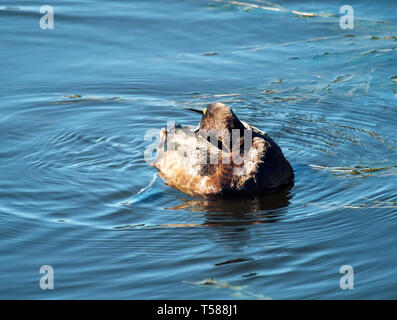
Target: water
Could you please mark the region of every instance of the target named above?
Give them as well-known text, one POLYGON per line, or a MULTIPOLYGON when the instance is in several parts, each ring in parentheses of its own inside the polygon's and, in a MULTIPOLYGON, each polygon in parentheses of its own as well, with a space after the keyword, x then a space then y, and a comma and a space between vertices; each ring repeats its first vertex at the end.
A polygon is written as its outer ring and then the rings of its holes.
POLYGON ((53 4, 55 12, 54 30, 41 30, 39 26, 41 1, 13 1, 0 5, 0 95, 2 99, 0 110, 0 298, 59 299, 109 298, 114 299, 160 298, 183 299, 397 298, 396 180, 397 168, 396 138, 397 52, 397 4, 392 1, 369 1, 351 2, 355 11, 355 30, 341 30, 339 26, 339 4, 332 1, 301 4, 297 1, 270 3, 249 1, 246 5, 207 0, 127 1, 58 1, 53 4), (143 152, 153 142, 144 140, 145 131, 166 126, 166 120, 196 126, 199 118, 182 107, 201 107, 216 100, 228 104, 240 118, 266 131, 280 145, 295 171, 296 185, 289 191, 248 201, 221 202, 196 199, 166 186, 144 159, 143 152), (51 265, 55 272, 55 290, 40 290, 41 265, 51 265), (339 267, 350 264, 354 269, 354 290, 341 290, 339 267), (290 12, 294 10, 316 13, 317 17, 303 17, 290 12), (282 8, 280 12, 254 7, 249 4, 282 8))

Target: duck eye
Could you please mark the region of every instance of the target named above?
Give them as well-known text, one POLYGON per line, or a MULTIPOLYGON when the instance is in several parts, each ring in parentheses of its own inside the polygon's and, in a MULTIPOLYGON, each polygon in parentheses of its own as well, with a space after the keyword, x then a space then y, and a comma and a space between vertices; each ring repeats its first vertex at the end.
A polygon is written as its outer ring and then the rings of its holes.
POLYGON ((203 111, 203 115, 205 115, 207 110, 207 109, 206 107, 203 111))

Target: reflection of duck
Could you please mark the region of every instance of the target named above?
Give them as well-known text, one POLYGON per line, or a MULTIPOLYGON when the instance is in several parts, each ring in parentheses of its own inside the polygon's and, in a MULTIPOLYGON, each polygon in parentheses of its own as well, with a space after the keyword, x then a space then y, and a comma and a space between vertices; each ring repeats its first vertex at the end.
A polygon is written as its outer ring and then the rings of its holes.
POLYGON ((195 223, 182 223, 164 224, 163 227, 173 227, 177 228, 188 227, 204 227, 202 226, 221 227, 225 226, 234 227, 237 229, 225 229, 225 235, 219 237, 227 237, 232 233, 236 235, 234 238, 246 238, 247 234, 243 235, 244 231, 248 231, 243 227, 248 225, 274 223, 278 221, 282 215, 284 215, 288 209, 293 194, 287 189, 276 193, 259 195, 252 197, 246 197, 243 202, 239 199, 226 199, 222 198, 216 199, 193 199, 189 197, 180 199, 181 203, 172 207, 165 208, 168 210, 186 210, 195 213, 194 217, 204 217, 203 221, 195 223))
POLYGON ((193 198, 185 199, 181 199, 182 203, 172 207, 166 208, 172 210, 188 210, 194 212, 225 213, 231 213, 237 215, 243 215, 247 213, 253 213, 261 211, 266 215, 270 215, 283 212, 290 203, 290 199, 294 196, 286 189, 276 193, 259 195, 242 199, 191 199, 193 198))
POLYGON ((259 195, 242 199, 191 199, 193 198, 179 199, 183 202, 176 206, 165 208, 169 210, 187 210, 196 213, 204 213, 205 219, 202 223, 194 224, 168 224, 163 226, 172 227, 176 227, 215 226, 241 226, 265 223, 272 223, 278 221, 279 217, 286 212, 293 194, 287 189, 276 193, 259 195))
POLYGON ((163 128, 160 133, 160 144, 158 148, 157 158, 153 164, 159 171, 168 184, 188 194, 208 198, 223 196, 250 195, 257 194, 267 190, 277 189, 293 184, 294 177, 292 168, 279 147, 269 136, 258 129, 246 123, 240 121, 230 108, 221 103, 215 103, 207 106, 203 112, 191 109, 203 115, 198 129, 194 130, 190 127, 177 126, 167 131, 163 128))

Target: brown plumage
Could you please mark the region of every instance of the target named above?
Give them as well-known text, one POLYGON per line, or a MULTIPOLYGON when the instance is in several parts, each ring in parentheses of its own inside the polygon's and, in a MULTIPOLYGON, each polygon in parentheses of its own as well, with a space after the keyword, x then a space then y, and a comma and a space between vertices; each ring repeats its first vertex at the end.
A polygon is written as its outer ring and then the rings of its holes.
POLYGON ((221 103, 215 103, 207 106, 204 110, 200 123, 199 130, 194 130, 190 127, 177 126, 168 131, 163 128, 160 133, 160 143, 157 149, 157 157, 153 165, 169 185, 191 195, 209 198, 242 195, 252 195, 275 189, 279 189, 293 184, 294 176, 292 168, 279 147, 269 136, 258 129, 239 120, 230 108, 221 103))

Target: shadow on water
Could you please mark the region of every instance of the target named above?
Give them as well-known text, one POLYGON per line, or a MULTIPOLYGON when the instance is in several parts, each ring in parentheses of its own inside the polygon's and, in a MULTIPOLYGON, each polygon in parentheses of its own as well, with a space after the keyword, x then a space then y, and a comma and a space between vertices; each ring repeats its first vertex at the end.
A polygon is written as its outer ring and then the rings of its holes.
POLYGON ((162 227, 170 228, 191 227, 203 227, 207 228, 204 233, 205 237, 215 243, 220 244, 229 250, 240 250, 250 244, 253 237, 254 231, 250 226, 277 222, 287 212, 293 193, 288 189, 280 192, 258 196, 248 199, 226 199, 218 200, 190 199, 182 200, 181 205, 165 208, 169 210, 186 210, 195 213, 199 213, 200 223, 163 224, 162 227))
POLYGON ((180 227, 185 226, 238 226, 276 222, 282 214, 285 214, 293 196, 289 188, 277 193, 268 194, 252 197, 254 198, 234 199, 222 199, 216 200, 194 199, 181 199, 182 203, 176 206, 170 207, 165 209, 172 210, 186 210, 194 212, 204 212, 205 220, 202 224, 196 225, 166 225, 170 226, 180 227))

